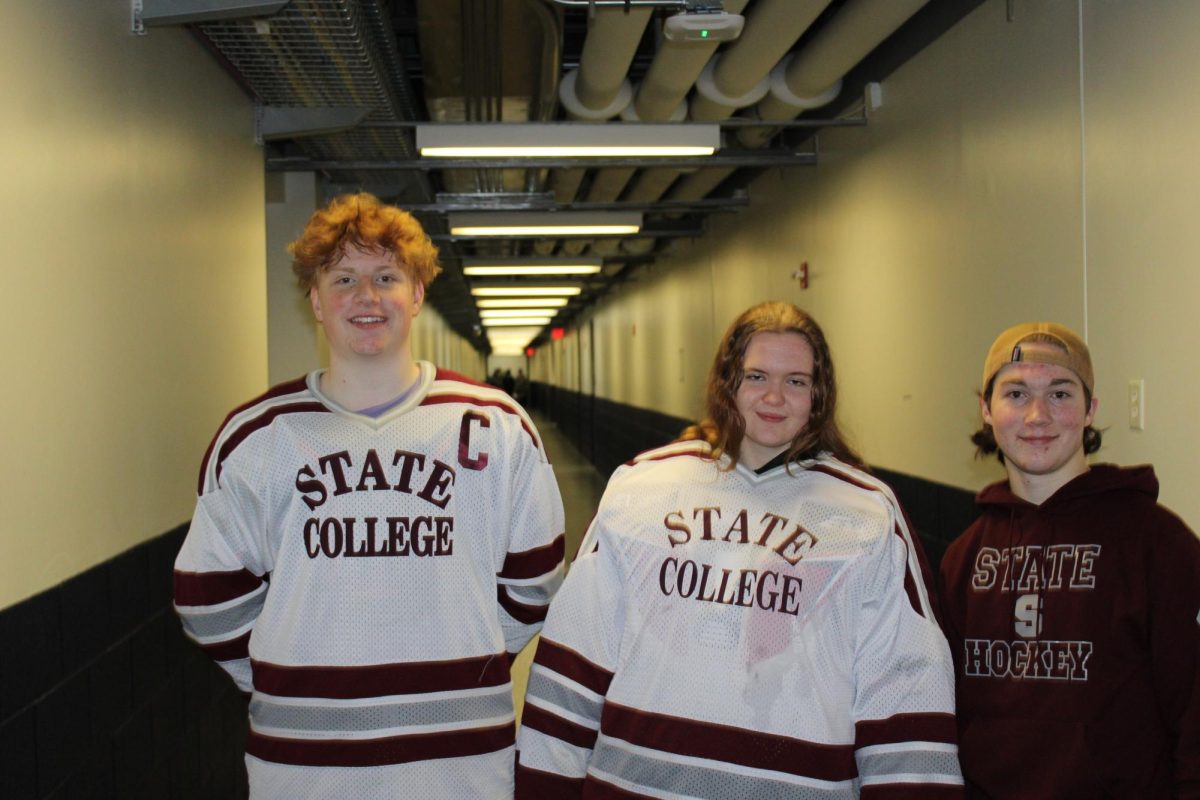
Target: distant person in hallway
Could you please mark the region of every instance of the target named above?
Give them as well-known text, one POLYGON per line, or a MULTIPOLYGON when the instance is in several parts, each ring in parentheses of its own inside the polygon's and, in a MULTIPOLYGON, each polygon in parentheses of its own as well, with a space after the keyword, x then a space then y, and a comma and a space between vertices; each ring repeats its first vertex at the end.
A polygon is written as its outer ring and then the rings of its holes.
POLYGON ((224 667, 250 699, 246 762, 252 799, 506 798, 512 796, 515 735, 509 661, 539 629, 563 571, 563 510, 555 479, 534 425, 507 394, 412 357, 410 333, 429 283, 440 270, 435 248, 414 217, 367 194, 340 196, 315 213, 291 248, 294 270, 329 341, 330 367, 276 387, 230 413, 203 459, 196 512, 175 567, 175 603, 188 635, 224 667))
POLYGON ((519 369, 515 378, 513 397, 523 406, 529 403, 530 397, 530 382, 523 369, 519 369))
POLYGON ((1087 456, 1100 447, 1092 361, 1087 346, 1074 332, 1053 322, 1016 325, 1000 334, 986 354, 979 401, 984 426, 972 437, 980 454, 996 453, 1009 476, 978 493, 982 515, 948 550, 941 563, 942 609, 956 667, 962 766, 970 797, 1033 800, 1055 798, 1200 799, 1200 542, 1176 516, 1156 503, 1158 485, 1152 467, 1089 466, 1087 456))
POLYGON ((705 419, 674 443, 642 454, 615 471, 566 582, 552 607, 534 659, 519 738, 518 799, 639 797, 742 798, 960 798, 962 782, 956 755, 952 659, 931 607, 929 573, 920 547, 889 489, 869 474, 837 428, 834 364, 822 330, 807 313, 788 303, 764 303, 744 311, 724 334, 708 378, 705 419))

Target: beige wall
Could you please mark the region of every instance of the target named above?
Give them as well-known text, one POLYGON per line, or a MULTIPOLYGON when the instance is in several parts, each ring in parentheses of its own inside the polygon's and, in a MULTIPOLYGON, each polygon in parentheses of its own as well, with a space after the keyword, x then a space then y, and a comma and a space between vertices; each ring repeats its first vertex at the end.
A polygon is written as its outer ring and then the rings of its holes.
MULTIPOLYGON (((821 134, 819 167, 766 173, 751 187, 752 209, 709 218, 710 235, 642 272, 582 321, 594 325, 598 395, 683 416, 697 415, 704 377, 717 338, 736 313, 761 299, 788 299, 814 312, 832 343, 842 388, 842 419, 869 461, 882 466, 972 490, 1003 475, 998 463, 974 461, 968 437, 978 423, 975 395, 984 352, 995 334, 1013 322, 1054 318, 1087 333, 1097 364, 1100 426, 1109 428, 1099 458, 1125 463, 1154 461, 1163 484, 1162 500, 1200 529, 1200 497, 1190 487, 1200 445, 1200 419, 1193 411, 1200 388, 1195 356, 1200 340, 1195 304, 1200 288, 1189 238, 1200 170, 1190 139, 1200 117, 1200 102, 1180 81, 1200 68, 1200 3, 1051 3, 1016 0, 1009 22, 1004 0, 989 0, 883 83, 884 103, 865 128, 834 129, 821 134), (1126 385, 1135 376, 1147 380, 1147 429, 1130 432, 1126 423, 1126 385), (810 263, 811 287, 803 291, 790 276, 802 260, 810 263)), ((561 344, 538 353, 535 374, 556 381, 565 376, 551 365, 561 344)))
POLYGON ((200 457, 222 417, 233 404, 264 388, 266 379, 263 190, 260 150, 253 143, 253 106, 187 32, 163 28, 141 38, 129 34, 129 3, 44 0, 36 3, 5 3, 0 20, 0 168, 6 190, 0 194, 0 235, 7 248, 0 262, 0 292, 6 301, 0 327, 6 390, 0 396, 4 457, 0 461, 0 608, 42 590, 190 518, 200 457))

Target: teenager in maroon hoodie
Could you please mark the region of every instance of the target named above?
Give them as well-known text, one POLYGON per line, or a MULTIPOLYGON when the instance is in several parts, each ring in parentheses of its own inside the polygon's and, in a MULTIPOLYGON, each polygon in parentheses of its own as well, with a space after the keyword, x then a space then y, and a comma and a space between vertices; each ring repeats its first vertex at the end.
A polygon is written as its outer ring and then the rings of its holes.
POLYGON ((1043 798, 1200 798, 1200 542, 1178 517, 1156 503, 1158 484, 1151 467, 1089 466, 1086 456, 1100 447, 1100 434, 1092 425, 1097 408, 1091 359, 1086 346, 1071 330, 1050 322, 1012 327, 997 338, 986 359, 980 400, 984 426, 973 438, 982 453, 997 452, 1009 479, 986 487, 976 498, 984 513, 948 550, 941 564, 942 606, 956 669, 961 766, 972 798, 1043 798))

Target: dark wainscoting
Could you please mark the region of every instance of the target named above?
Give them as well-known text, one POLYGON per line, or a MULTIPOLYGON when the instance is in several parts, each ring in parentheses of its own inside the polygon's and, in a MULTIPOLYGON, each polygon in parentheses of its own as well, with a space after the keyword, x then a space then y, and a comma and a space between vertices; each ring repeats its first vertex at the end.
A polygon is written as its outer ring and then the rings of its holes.
MULTIPOLYGON (((619 403, 535 381, 532 387, 530 406, 550 418, 603 475, 609 475, 618 466, 641 452, 674 440, 692 421, 656 411, 619 403)), ((892 487, 922 542, 934 573, 946 548, 977 516, 973 492, 874 466, 871 472, 892 487)))
POLYGON ((109 798, 125 800, 245 798, 247 793, 242 744, 246 734, 246 701, 233 683, 207 656, 185 639, 171 604, 173 562, 186 532, 186 524, 139 545, 63 583, 0 612, 0 796, 6 800, 109 798))

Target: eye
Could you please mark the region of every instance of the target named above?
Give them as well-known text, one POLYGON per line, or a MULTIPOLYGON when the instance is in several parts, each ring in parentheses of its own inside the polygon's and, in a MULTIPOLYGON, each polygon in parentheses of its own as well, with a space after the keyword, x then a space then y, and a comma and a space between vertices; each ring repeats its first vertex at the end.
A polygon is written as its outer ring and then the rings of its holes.
POLYGON ((756 382, 760 381, 764 379, 764 374, 757 372, 749 372, 745 374, 743 379, 748 382, 756 382))
POLYGON ((1024 396, 1024 392, 1019 389, 1009 389, 1003 393, 1003 397, 1012 400, 1019 400, 1024 396))
POLYGON ((790 378, 788 382, 790 386, 798 388, 807 388, 811 385, 809 379, 805 377, 790 378))
POLYGON ((1073 396, 1071 392, 1066 390, 1056 390, 1051 395, 1053 399, 1061 401, 1068 400, 1073 396))

